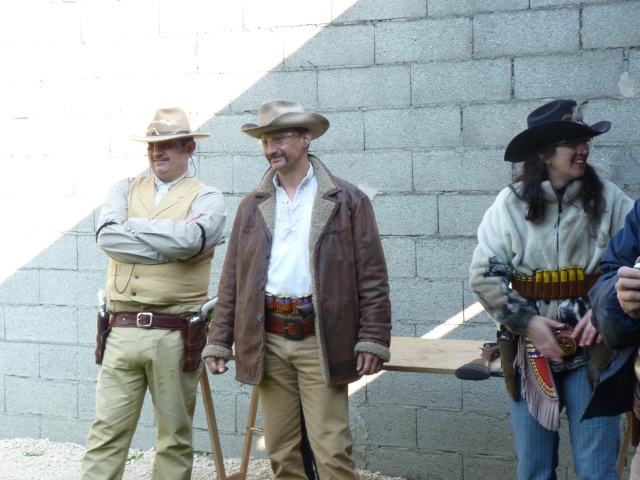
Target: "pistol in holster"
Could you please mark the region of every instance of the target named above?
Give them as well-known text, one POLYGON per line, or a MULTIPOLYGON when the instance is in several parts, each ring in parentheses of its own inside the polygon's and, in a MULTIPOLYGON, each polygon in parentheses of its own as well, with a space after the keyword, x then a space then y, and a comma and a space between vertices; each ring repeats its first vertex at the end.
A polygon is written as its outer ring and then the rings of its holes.
POLYGON ((500 352, 501 364, 502 371, 505 381, 505 386, 508 394, 514 401, 518 401, 520 395, 518 373, 515 364, 515 360, 517 355, 518 345, 518 340, 519 336, 509 331, 501 325, 501 329, 497 331, 497 341, 500 352))
POLYGON ((184 346, 184 365, 183 370, 185 372, 194 370, 199 366, 201 359, 201 354, 206 343, 207 335, 207 331, 209 323, 209 317, 198 314, 188 318, 181 332, 182 334, 184 346))
POLYGON ((101 365, 103 360, 106 344, 106 340, 111 330, 110 321, 110 314, 101 307, 98 312, 97 316, 96 333, 95 364, 101 365))

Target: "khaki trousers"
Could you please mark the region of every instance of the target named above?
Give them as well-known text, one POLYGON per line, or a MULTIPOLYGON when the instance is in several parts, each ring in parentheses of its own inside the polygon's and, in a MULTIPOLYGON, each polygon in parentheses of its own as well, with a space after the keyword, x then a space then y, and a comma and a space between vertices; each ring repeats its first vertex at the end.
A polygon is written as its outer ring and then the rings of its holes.
POLYGON ((319 476, 322 480, 346 480, 359 478, 352 455, 352 435, 349 427, 348 408, 348 386, 328 387, 322 376, 317 341, 316 337, 309 337, 299 341, 289 340, 273 334, 265 333, 266 361, 264 378, 259 387, 260 398, 266 449, 276 478, 291 480, 297 479, 306 480, 300 448, 301 437, 300 416, 300 404, 302 406, 311 448, 314 454, 319 476))
POLYGON ((196 392, 202 366, 191 372, 183 372, 183 343, 180 331, 115 327, 108 336, 103 363, 98 376, 96 396, 96 419, 90 429, 87 442, 87 449, 82 462, 81 478, 85 480, 94 479, 122 479, 128 452, 139 418, 147 387, 151 393, 158 431, 152 479, 190 480, 193 460, 192 427, 196 398, 196 392))

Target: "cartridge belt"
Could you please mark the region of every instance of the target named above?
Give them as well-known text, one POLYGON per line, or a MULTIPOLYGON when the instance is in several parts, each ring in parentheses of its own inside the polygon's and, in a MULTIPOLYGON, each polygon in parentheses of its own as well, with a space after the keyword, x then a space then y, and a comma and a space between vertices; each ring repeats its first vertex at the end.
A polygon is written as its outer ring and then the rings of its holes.
POLYGON ((149 312, 116 312, 111 314, 110 321, 110 326, 117 327, 132 327, 150 329, 180 330, 187 325, 188 319, 178 315, 149 312))
POLYGON ((519 276, 514 272, 511 282, 512 289, 517 291, 520 295, 540 300, 556 300, 583 297, 586 296, 591 288, 596 282, 601 274, 584 274, 583 269, 577 268, 564 268, 559 270, 554 270, 536 271, 535 276, 527 277, 519 276))
POLYGON ((284 296, 277 296, 268 292, 265 295, 265 308, 269 311, 285 314, 299 314, 297 307, 299 305, 307 304, 312 302, 312 296, 311 294, 298 297, 284 296))

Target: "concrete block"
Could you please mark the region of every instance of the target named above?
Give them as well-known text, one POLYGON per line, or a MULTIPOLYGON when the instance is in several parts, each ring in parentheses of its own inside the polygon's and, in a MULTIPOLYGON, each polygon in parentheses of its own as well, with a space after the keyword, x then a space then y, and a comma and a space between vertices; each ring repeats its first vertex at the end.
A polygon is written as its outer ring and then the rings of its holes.
POLYGON ((318 71, 318 103, 320 110, 352 108, 376 108, 406 106, 410 105, 410 68, 407 64, 397 66, 378 66, 358 68, 326 69, 318 71))
POLYGON ((476 60, 456 62, 431 62, 414 66, 412 70, 412 105, 422 105, 432 103, 482 101, 498 101, 511 99, 511 63, 509 59, 493 59, 491 60, 476 60))
POLYGON ((483 191, 498 192, 512 181, 512 164, 503 160, 504 148, 471 148, 453 150, 435 149, 413 152, 414 190, 424 192, 450 192, 471 191, 483 191))
POLYGON ((74 4, 67 4, 63 2, 39 2, 16 6, 10 17, 2 21, 2 33, 0 37, 0 43, 18 43, 32 42, 36 39, 47 39, 59 41, 77 41, 80 29, 78 6, 74 4), (58 26, 52 25, 51 18, 56 18, 60 22, 58 26), (27 23, 24 19, 30 19, 27 23))
MULTIPOLYGON (((636 195, 630 195, 630 189, 637 188, 640 184, 640 146, 625 145, 617 147, 597 147, 596 151, 597 155, 601 155, 608 161, 610 166, 607 178, 621 188, 634 199, 639 197, 636 195)), ((592 164, 591 155, 588 161, 592 164)))
POLYGON ((530 0, 530 5, 532 9, 536 8, 540 8, 556 6, 584 5, 585 4, 601 3, 601 0, 530 0))
POLYGON ((34 343, 14 342, 3 342, 0 342, 0 371, 4 375, 8 376, 35 377, 39 377, 39 349, 38 344, 34 343))
POLYGON ((0 438, 4 439, 21 438, 40 438, 40 416, 8 413, 0 413, 0 438))
POLYGON ((493 455, 487 456, 463 455, 463 462, 464 466, 463 473, 464 480, 482 480, 488 478, 517 478, 517 457, 513 455, 509 457, 497 457, 493 455))
POLYGON ((317 25, 285 30, 284 35, 284 69, 305 69, 323 67, 348 66, 369 66, 374 64, 374 26, 369 24, 335 26, 331 25, 325 27, 317 25))
POLYGON ((418 448, 424 448, 430 450, 456 452, 481 455, 512 455, 513 449, 512 439, 504 433, 511 431, 511 422, 508 414, 499 415, 485 415, 472 412, 463 412, 452 410, 434 410, 426 409, 418 409, 418 448), (473 429, 465 428, 469 425, 474 425, 473 429), (487 443, 488 438, 493 440, 487 443))
POLYGON ((95 346, 96 324, 96 319, 98 307, 97 304, 97 294, 96 297, 96 305, 93 307, 81 307, 76 309, 77 323, 77 344, 94 347, 95 346))
POLYGON ((234 32, 221 32, 199 35, 197 46, 198 51, 197 66, 199 73, 227 73, 250 72, 265 72, 282 68, 283 56, 283 40, 281 32, 265 29, 234 32), (255 48, 259 44, 261 48, 261 54, 257 56, 255 48), (223 48, 224 45, 233 45, 233 48, 223 48))
POLYGON ((47 305, 80 306, 95 306, 97 303, 97 291, 105 286, 105 273, 101 271, 85 271, 81 272, 48 270, 40 270, 40 282, 41 286, 40 299, 41 303, 47 305))
POLYGON ((5 340, 5 329, 6 331, 5 324, 5 314, 6 308, 4 305, 0 305, 0 340, 5 340))
MULTIPOLYGON (((237 432, 236 417, 236 397, 229 395, 216 395, 216 400, 214 403, 214 411, 217 421, 218 429, 223 432, 237 432)), ((194 427, 207 429, 207 423, 205 414, 203 397, 201 391, 199 390, 196 403, 196 410, 194 420, 194 427)))
POLYGON ((597 48, 632 47, 640 45, 640 1, 628 1, 602 5, 591 5, 583 7, 581 33, 583 48, 588 49, 597 48))
POLYGON ((625 97, 632 98, 640 89, 640 51, 636 50, 630 50, 628 53, 628 72, 622 73, 619 85, 621 95, 625 97))
POLYGON ((271 4, 258 0, 243 0, 243 24, 244 28, 253 30, 260 29, 266 29, 276 27, 288 27, 301 25, 318 24, 327 24, 331 22, 331 0, 322 0, 309 5, 308 8, 301 8, 298 2, 294 0, 281 0, 276 8, 271 4))
POLYGON ((77 391, 76 384, 72 382, 52 381, 28 378, 10 377, 5 377, 5 397, 7 413, 46 415, 57 417, 77 418, 77 391))
POLYGON ((409 407, 424 407, 433 409, 448 408, 462 409, 462 381, 451 375, 431 374, 427 375, 418 373, 386 371, 382 376, 378 377, 374 383, 368 386, 367 391, 368 405, 401 405, 409 407), (403 392, 401 400, 398 396, 399 391, 403 392))
POLYGON ((199 164, 197 172, 197 176, 200 181, 206 184, 214 187, 224 194, 232 193, 232 157, 228 155, 214 154, 207 154, 205 157, 201 155, 198 162, 199 164))
POLYGON ((600 137, 598 145, 607 145, 614 144, 631 145, 640 143, 640 131, 638 131, 628 119, 635 118, 640 107, 640 101, 634 97, 634 99, 610 100, 593 100, 589 102, 588 110, 586 112, 586 118, 588 123, 593 123, 603 119, 610 120, 613 126, 610 131, 600 137))
POLYGON ((521 12, 482 14, 474 16, 474 56, 478 58, 515 55, 541 54, 559 52, 576 52, 580 47, 580 14, 578 9, 555 9, 551 10, 529 10, 521 12))
POLYGON ((120 31, 125 32, 135 32, 140 37, 146 37, 156 35, 158 26, 158 6, 151 7, 142 3, 134 2, 130 4, 122 4, 103 1, 97 2, 93 5, 79 4, 79 10, 83 41, 89 41, 110 37, 115 19, 123 18, 120 31))
POLYGON ((416 276, 416 243, 412 238, 391 237, 389 238, 382 238, 382 244, 385 254, 387 264, 388 274, 390 277, 413 278, 416 276))
POLYGON ((426 6, 424 0, 398 0, 393 2, 389 2, 385 0, 360 0, 356 2, 352 0, 332 0, 333 24, 341 23, 395 19, 423 17, 426 15, 426 6))
POLYGON ((606 49, 608 50, 582 51, 573 55, 533 56, 527 56, 514 59, 514 89, 515 97, 519 99, 560 98, 567 98, 588 99, 596 97, 609 96, 615 97, 619 95, 620 91, 618 86, 623 68, 623 50, 606 49))
POLYGON ((52 442, 75 443, 83 446, 86 442, 88 434, 92 421, 79 421, 76 419, 66 419, 46 417, 41 417, 40 438, 47 438, 52 442))
POLYGON ((503 378, 493 377, 483 381, 461 381, 463 392, 463 407, 465 411, 472 411, 481 413, 501 415, 509 411, 509 397, 506 391, 503 378))
POLYGON ((462 132, 463 146, 489 146, 501 149, 504 153, 504 149, 514 136, 527 128, 526 119, 529 113, 547 101, 536 101, 538 102, 496 103, 469 105, 463 108, 462 122, 463 126, 462 132))
POLYGON ((363 417, 367 432, 367 438, 372 440, 376 446, 412 448, 416 448, 416 412, 415 408, 394 405, 392 406, 380 406, 372 407, 362 406, 358 408, 358 411, 363 417))
POLYGON ((40 291, 39 272, 36 270, 18 270, 0 284, 0 304, 9 305, 35 305, 40 303, 39 298, 40 291))
POLYGON ((261 153, 258 153, 258 143, 256 140, 256 155, 234 155, 232 158, 232 193, 245 195, 257 187, 262 179, 269 166, 268 162, 261 153))
MULTIPOLYGON (((200 141, 201 148, 210 153, 215 153, 227 155, 231 152, 238 154, 245 153, 252 154, 261 153, 255 139, 239 131, 241 126, 247 123, 257 123, 257 115, 253 113, 246 113, 244 114, 222 114, 214 117, 206 123, 206 131, 212 134, 211 136, 200 141)), ((254 108, 258 109, 261 100, 254 108)))
POLYGON ((106 279, 106 273, 108 269, 109 261, 109 257, 96 245, 96 238, 94 234, 76 235, 77 247, 77 269, 82 271, 87 270, 93 270, 103 272, 106 279))
POLYGON ((445 0, 430 0, 428 6, 428 12, 429 16, 438 16, 465 15, 483 12, 494 12, 518 10, 526 10, 529 6, 529 0, 464 0, 452 2, 445 0))
POLYGON ((386 63, 419 62, 427 62, 435 60, 466 60, 472 57, 473 40, 472 35, 472 18, 456 17, 450 17, 443 19, 431 19, 411 21, 381 22, 376 25, 375 59, 377 64, 386 63))
POLYGON ((377 196, 373 201, 373 206, 376 213, 379 231, 381 235, 426 235, 435 234, 437 230, 437 199, 435 195, 415 195, 403 196, 390 195, 386 196, 377 196), (414 214, 421 211, 420 215, 414 214))
POLYGON ((451 195, 438 195, 439 225, 439 233, 442 235, 456 235, 475 236, 479 225, 485 212, 494 201, 496 195, 463 195, 451 194, 451 195))
POLYGON ((321 137, 312 141, 311 148, 311 153, 316 152, 320 154, 320 158, 323 159, 325 152, 331 152, 360 151, 365 149, 364 136, 364 111, 356 110, 358 111, 337 111, 326 114, 331 124, 330 129, 321 137))
MULTIPOLYGON (((233 81, 247 84, 247 90, 231 100, 230 106, 231 112, 238 112, 257 111, 263 102, 278 99, 292 99, 303 105, 305 109, 313 111, 316 101, 316 91, 312 86, 316 84, 317 73, 312 70, 272 71, 258 79, 254 74, 239 74, 233 75, 233 81)), ((254 142, 254 151, 262 152, 254 139, 240 131, 241 124, 238 124, 233 131, 235 135, 248 138, 254 142)), ((257 124, 257 114, 246 123, 257 124)))
POLYGON ((468 277, 468 270, 471 256, 477 244, 477 240, 473 238, 440 238, 436 239, 431 239, 417 240, 416 249, 417 277, 445 280, 456 280, 467 281, 468 277))
MULTIPOLYGON (((227 433, 220 433, 220 439, 222 454, 224 459, 235 458, 241 458, 245 438, 243 434, 227 433)), ((194 429, 194 450, 211 453, 212 449, 207 430, 194 429)), ((251 451, 250 457, 265 458, 264 452, 263 454, 255 447, 259 439, 253 441, 254 447, 251 451)), ((233 470, 225 468, 227 475, 238 473, 237 470, 233 470)))
POLYGON ((455 105, 451 106, 407 109, 394 109, 376 110, 365 112, 365 144, 367 149, 403 148, 404 149, 440 146, 458 146, 460 142, 461 117, 459 108, 455 105))
POLYGON ((394 279, 391 285, 392 318, 400 320, 412 320, 417 322, 434 321, 441 322, 459 313, 462 309, 462 281, 427 281, 419 279, 394 279))
POLYGON ((44 344, 40 344, 40 377, 45 379, 60 380, 87 380, 95 376, 94 359, 94 348, 90 347, 44 344), (59 368, 62 364, 65 368, 59 368))
POLYGON ((94 381, 78 382, 78 419, 88 421, 93 421, 96 417, 96 381, 100 366, 95 365, 94 369, 95 373, 92 379, 94 381))
MULTIPOLYGON (((0 376, 0 394, 1 392, 0 399, 0 416, 4 413, 6 409, 5 406, 5 394, 4 396, 5 388, 4 384, 5 386, 4 376, 0 376)), ((1 424, 1 419, 0 422, 1 424)))
POLYGON ((242 2, 236 2, 212 3, 205 0, 186 0, 178 4, 171 0, 160 0, 159 7, 160 35, 172 37, 185 34, 185 25, 189 25, 189 31, 193 33, 204 33, 214 31, 228 30, 237 31, 243 29, 243 19, 242 2))
POLYGON ((362 152, 328 153, 323 155, 321 159, 334 175, 345 180, 359 188, 371 199, 375 198, 379 194, 395 192, 410 192, 412 188, 412 171, 411 152, 400 150, 385 150, 376 151, 369 150, 362 152))
POLYGON ((383 447, 368 449, 366 468, 371 471, 377 471, 390 476, 400 476, 416 480, 439 479, 452 479, 467 478, 462 476, 463 466, 462 456, 454 452, 437 452, 431 451, 387 448, 383 447))
POLYGON ((77 343, 77 318, 75 310, 69 307, 41 306, 7 306, 6 333, 6 339, 15 342, 26 341, 39 342, 51 340, 43 337, 42 332, 35 326, 42 322, 46 322, 48 326, 56 332, 55 342, 73 344, 77 343))

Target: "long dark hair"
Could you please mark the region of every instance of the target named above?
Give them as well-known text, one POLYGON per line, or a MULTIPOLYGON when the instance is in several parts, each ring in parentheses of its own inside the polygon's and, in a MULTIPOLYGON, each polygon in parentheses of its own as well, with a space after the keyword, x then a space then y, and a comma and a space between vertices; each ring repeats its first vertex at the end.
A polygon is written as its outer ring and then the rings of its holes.
MULTIPOLYGON (((534 223, 541 223, 545 216, 545 203, 542 188, 542 182, 549 179, 544 161, 555 153, 556 143, 543 145, 526 156, 522 170, 510 187, 519 198, 528 204, 527 212, 525 219, 534 223), (515 185, 518 181, 523 183, 516 191, 515 185)), ((604 186, 595 169, 587 163, 584 175, 579 181, 583 181, 583 187, 579 199, 586 214, 590 217, 591 221, 599 221, 601 215, 605 209, 604 186)))

